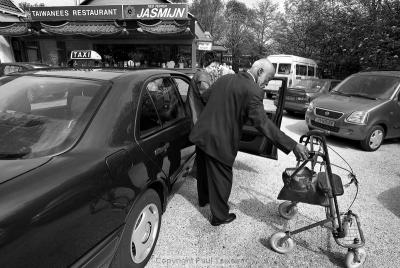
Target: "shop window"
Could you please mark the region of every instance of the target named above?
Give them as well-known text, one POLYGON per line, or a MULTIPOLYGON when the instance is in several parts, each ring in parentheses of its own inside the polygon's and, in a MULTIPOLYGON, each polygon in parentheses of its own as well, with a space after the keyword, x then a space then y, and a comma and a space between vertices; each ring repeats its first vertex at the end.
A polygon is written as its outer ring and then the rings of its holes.
POLYGON ((39 47, 39 43, 36 41, 27 41, 25 44, 26 51, 27 57, 27 61, 30 62, 41 62, 41 55, 39 47))
POLYGON ((185 110, 183 104, 180 100, 178 93, 174 84, 169 78, 159 78, 152 81, 147 84, 147 89, 155 105, 161 121, 163 127, 170 125, 174 122, 185 117, 185 110))
POLYGON ((296 75, 307 76, 307 66, 305 65, 298 65, 300 64, 296 65, 296 75))
POLYGON ((174 77, 176 78, 173 78, 177 86, 179 92, 183 101, 186 102, 187 96, 188 95, 189 83, 186 81, 180 78, 174 77))
POLYGON ((66 65, 67 60, 66 45, 64 41, 57 41, 56 45, 57 47, 57 56, 58 62, 56 63, 60 66, 66 65))
POLYGON ((153 100, 149 92, 146 90, 144 95, 141 109, 140 120, 140 135, 143 136, 148 134, 156 130, 161 128, 161 123, 159 117, 155 108, 153 100))

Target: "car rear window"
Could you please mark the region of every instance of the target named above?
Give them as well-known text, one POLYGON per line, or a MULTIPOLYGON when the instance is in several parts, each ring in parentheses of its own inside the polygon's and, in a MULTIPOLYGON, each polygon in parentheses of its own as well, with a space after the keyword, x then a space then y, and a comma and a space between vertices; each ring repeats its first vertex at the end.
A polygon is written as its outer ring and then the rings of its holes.
POLYGON ((302 89, 306 91, 307 92, 318 92, 325 86, 327 82, 326 81, 318 80, 300 80, 291 87, 297 89, 302 89))
POLYGON ((334 92, 338 92, 349 95, 356 94, 354 95, 364 96, 372 98, 383 99, 389 99, 393 94, 395 90, 398 86, 400 82, 400 78, 396 77, 380 75, 356 75, 348 78, 340 84, 334 89, 334 92))
POLYGON ((24 158, 30 158, 58 153, 72 145, 82 132, 94 112, 105 89, 104 83, 82 79, 51 77, 25 76, 16 76, 0 80, 0 141, 0 155, 6 155, 10 156, 22 154, 24 158))

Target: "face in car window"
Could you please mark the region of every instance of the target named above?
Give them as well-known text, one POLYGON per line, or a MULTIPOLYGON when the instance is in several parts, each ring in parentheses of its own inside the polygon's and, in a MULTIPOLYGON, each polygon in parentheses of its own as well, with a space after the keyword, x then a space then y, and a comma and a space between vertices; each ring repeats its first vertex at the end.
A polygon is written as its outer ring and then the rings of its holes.
POLYGON ((184 107, 179 97, 178 92, 176 88, 174 83, 168 78, 158 78, 148 83, 147 90, 150 95, 153 102, 155 106, 163 127, 167 126, 180 119, 185 117, 185 112, 184 107))

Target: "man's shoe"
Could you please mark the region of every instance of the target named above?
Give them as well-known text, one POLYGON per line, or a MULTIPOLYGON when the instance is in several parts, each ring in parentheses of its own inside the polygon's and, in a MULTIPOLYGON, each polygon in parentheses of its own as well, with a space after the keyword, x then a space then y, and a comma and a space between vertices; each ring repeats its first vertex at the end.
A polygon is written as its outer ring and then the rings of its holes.
POLYGON ((234 213, 230 213, 226 219, 224 220, 219 220, 214 217, 212 217, 211 224, 213 226, 218 226, 222 224, 227 224, 231 222, 236 219, 236 215, 234 213))

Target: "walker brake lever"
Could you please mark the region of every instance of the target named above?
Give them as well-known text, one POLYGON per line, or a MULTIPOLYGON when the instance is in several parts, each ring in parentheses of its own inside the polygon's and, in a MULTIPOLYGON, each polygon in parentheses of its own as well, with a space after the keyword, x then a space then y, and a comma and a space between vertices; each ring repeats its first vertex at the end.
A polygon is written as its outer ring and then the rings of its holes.
POLYGON ((350 173, 348 175, 349 179, 350 177, 350 182, 344 185, 345 188, 346 186, 346 188, 350 186, 353 182, 357 187, 358 185, 358 181, 355 175, 356 174, 350 173))

